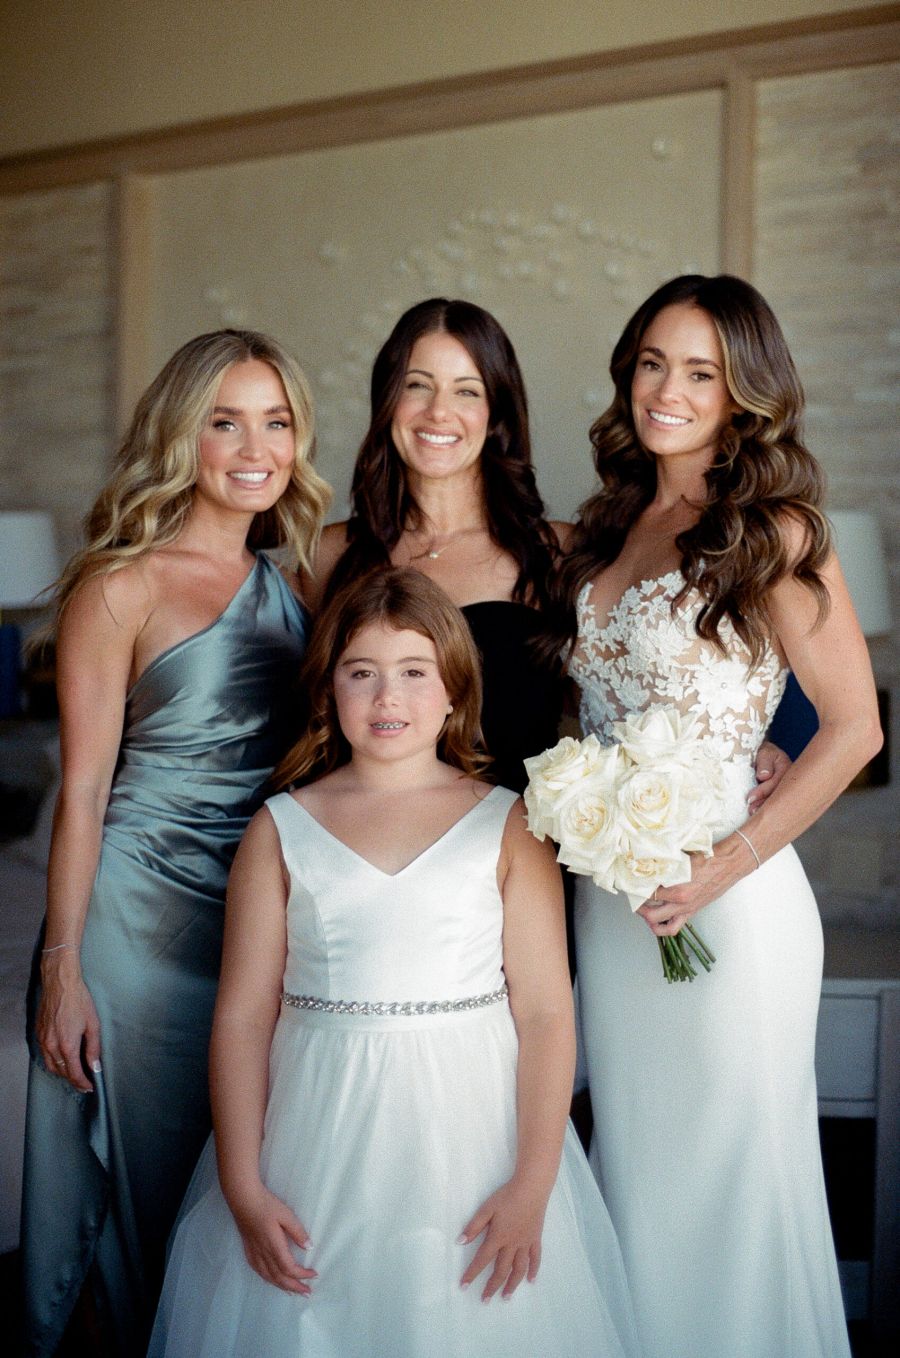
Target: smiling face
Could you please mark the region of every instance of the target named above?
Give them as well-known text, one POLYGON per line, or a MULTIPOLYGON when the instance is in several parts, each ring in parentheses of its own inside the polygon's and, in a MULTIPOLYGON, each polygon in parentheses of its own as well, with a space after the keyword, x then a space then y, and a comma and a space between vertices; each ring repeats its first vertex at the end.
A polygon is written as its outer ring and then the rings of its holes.
POLYGON ((740 407, 731 396, 726 383, 722 348, 714 322, 704 310, 687 302, 667 306, 657 313, 642 336, 631 388, 632 414, 636 433, 643 446, 659 458, 686 457, 698 460, 704 468, 710 465, 719 449, 722 432, 740 407))
POLYGON ((271 508, 286 490, 292 475, 296 453, 294 423, 285 388, 276 370, 264 361, 253 359, 233 364, 225 373, 216 394, 214 406, 199 438, 199 470, 194 497, 218 508, 253 514, 271 508))
POLYGON ((445 332, 439 331, 423 336, 414 343, 391 425, 391 434, 395 448, 414 479, 443 479, 460 476, 479 476, 478 462, 489 430, 490 412, 484 381, 468 351, 461 342, 445 332))
POLYGON ((336 663, 333 677, 334 695, 339 725, 356 758, 392 760, 423 756, 437 758, 436 746, 451 705, 440 671, 435 645, 430 639, 413 630, 397 630, 383 623, 365 625, 354 635, 336 663))

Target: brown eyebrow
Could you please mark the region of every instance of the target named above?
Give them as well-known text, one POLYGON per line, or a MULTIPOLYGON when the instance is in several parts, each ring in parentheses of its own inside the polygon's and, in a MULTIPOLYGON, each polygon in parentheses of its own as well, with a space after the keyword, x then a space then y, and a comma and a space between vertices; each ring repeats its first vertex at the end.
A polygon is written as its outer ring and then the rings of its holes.
MULTIPOLYGON (((463 376, 453 379, 454 383, 465 382, 477 382, 483 386, 485 385, 484 380, 480 377, 476 375, 470 376, 463 376)), ((434 374, 427 370, 411 368, 407 370, 407 376, 415 373, 427 377, 434 381, 434 374)))
MULTIPOLYGON (((232 416, 239 416, 244 412, 239 408, 216 405, 213 409, 213 414, 222 414, 232 416)), ((268 415, 286 413, 290 414, 290 407, 283 404, 267 408, 264 413, 268 415)))
MULTIPOLYGON (((437 663, 433 658, 421 656, 406 656, 393 663, 401 664, 407 664, 412 662, 419 663, 425 663, 433 665, 437 663)), ((341 666, 347 666, 364 663, 373 665, 379 663, 371 657, 358 656, 350 658, 344 661, 340 662, 341 666)))
MULTIPOLYGON (((685 361, 689 364, 710 366, 721 372, 720 366, 712 359, 700 357, 690 357, 685 361)), ((660 358, 665 358, 665 352, 658 347, 646 345, 642 347, 638 354, 648 353, 660 358)))

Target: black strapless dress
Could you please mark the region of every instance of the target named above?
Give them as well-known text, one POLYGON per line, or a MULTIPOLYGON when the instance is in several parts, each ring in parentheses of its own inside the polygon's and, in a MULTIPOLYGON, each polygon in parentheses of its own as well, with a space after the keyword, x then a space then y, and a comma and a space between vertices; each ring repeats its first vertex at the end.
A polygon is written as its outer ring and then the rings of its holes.
POLYGON ((527 780, 522 760, 556 744, 562 710, 563 678, 557 670, 538 664, 531 645, 542 631, 539 612, 523 604, 505 601, 490 601, 467 605, 462 609, 482 658, 483 676, 482 730, 487 748, 493 759, 489 776, 500 785, 522 793, 527 780))

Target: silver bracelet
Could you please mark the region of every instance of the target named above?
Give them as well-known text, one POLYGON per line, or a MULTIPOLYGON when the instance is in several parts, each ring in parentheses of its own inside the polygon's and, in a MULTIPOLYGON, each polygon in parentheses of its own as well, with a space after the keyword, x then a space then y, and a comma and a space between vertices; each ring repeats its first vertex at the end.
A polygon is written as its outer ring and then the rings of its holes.
POLYGON ((66 942, 50 947, 46 947, 41 950, 43 955, 55 952, 63 949, 70 948, 75 949, 76 945, 68 942, 66 942))
POLYGON ((744 842, 750 850, 756 862, 757 868, 762 866, 761 860, 759 854, 750 840, 740 829, 735 829, 734 833, 736 833, 744 842))

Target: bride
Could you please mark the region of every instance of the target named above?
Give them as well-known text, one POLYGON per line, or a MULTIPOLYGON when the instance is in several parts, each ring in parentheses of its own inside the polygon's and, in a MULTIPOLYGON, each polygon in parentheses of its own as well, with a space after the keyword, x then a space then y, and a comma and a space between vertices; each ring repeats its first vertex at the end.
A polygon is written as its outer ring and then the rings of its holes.
POLYGON ((820 815, 878 748, 881 739, 869 660, 821 509, 823 476, 801 439, 802 390, 778 323, 760 294, 738 278, 685 276, 661 286, 630 319, 611 359, 616 398, 590 431, 602 487, 583 507, 561 584, 575 640, 570 669, 580 689, 581 724, 609 744, 612 723, 631 713, 668 705, 695 717, 724 766, 733 804, 729 830, 710 858, 696 857, 689 884, 661 889, 636 914, 582 877, 576 907, 576 938, 583 1033, 595 1122, 592 1162, 620 1238, 646 1358, 823 1358, 848 1351, 817 1136, 814 1039, 822 966, 822 932, 814 900, 791 841, 820 815), (751 821, 745 819, 753 759, 782 691, 790 667, 818 712, 820 731, 751 821), (654 935, 675 935, 688 920, 694 922, 719 961, 691 985, 666 985, 654 935))

